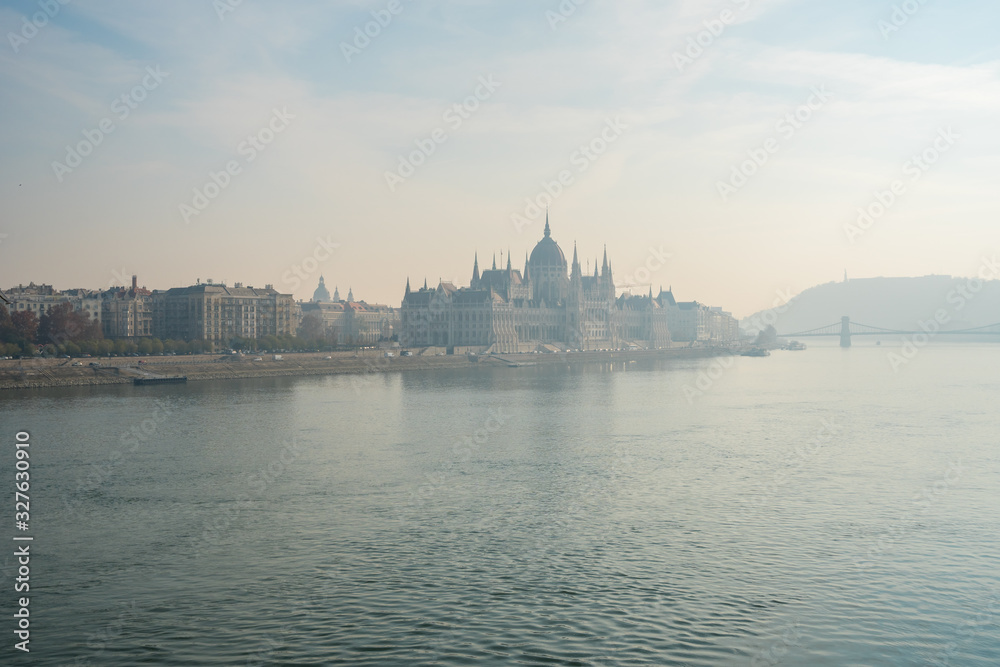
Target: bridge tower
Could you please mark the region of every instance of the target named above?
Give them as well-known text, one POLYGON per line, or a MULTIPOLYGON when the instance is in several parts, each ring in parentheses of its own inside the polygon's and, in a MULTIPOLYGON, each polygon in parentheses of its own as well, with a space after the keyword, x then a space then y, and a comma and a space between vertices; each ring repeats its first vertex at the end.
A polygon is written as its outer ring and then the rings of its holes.
POLYGON ((843 316, 841 322, 842 322, 842 326, 840 334, 840 346, 843 348, 851 348, 850 320, 849 316, 843 316))

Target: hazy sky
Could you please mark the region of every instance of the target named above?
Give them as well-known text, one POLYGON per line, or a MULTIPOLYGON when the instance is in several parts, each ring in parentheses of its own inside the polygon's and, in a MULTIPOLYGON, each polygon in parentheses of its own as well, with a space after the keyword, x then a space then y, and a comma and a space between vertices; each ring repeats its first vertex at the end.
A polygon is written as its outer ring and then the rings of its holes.
POLYGON ((772 304, 778 295, 843 277, 974 274, 982 256, 1000 253, 1000 51, 996 36, 1000 7, 995 0, 669 1, 614 0, 271 2, 249 0, 145 1, 0 2, 0 287, 35 281, 100 289, 135 272, 150 289, 192 284, 197 278, 265 285, 309 299, 319 276, 362 299, 399 304, 405 282, 469 281, 474 251, 483 265, 509 248, 517 268, 541 235, 543 221, 527 203, 550 199, 552 234, 569 255, 576 240, 582 257, 596 257, 606 243, 618 281, 673 286, 676 297, 726 307, 739 317, 772 304), (874 214, 858 225, 859 207, 874 214))

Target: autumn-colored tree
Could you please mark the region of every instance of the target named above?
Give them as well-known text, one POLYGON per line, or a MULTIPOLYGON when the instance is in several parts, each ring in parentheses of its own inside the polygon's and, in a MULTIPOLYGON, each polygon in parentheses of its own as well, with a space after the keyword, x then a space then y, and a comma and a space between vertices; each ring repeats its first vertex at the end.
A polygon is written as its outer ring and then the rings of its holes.
POLYGON ((7 308, 0 302, 0 342, 7 342, 12 340, 15 334, 12 318, 7 308))
POLYGON ((39 324, 39 320, 33 311, 16 311, 11 316, 13 328, 17 336, 28 341, 35 341, 39 324))
POLYGON ((15 311, 12 315, 4 305, 0 303, 0 350, 3 356, 32 356, 34 352, 34 339, 37 326, 37 318, 30 311, 15 311))
POLYGON ((76 342, 86 340, 94 340, 103 338, 99 322, 91 320, 89 314, 82 311, 76 311, 69 302, 63 302, 49 309, 39 320, 37 332, 37 342, 44 344, 53 344, 58 345, 70 341, 76 342))

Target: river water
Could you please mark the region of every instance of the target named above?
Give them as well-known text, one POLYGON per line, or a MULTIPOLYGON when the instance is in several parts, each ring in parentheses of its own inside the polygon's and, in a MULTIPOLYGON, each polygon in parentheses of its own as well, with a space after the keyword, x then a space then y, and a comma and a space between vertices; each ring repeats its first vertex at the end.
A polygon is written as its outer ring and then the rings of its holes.
MULTIPOLYGON (((842 350, 827 343, 766 358, 698 359, 606 366, 528 367, 194 383, 185 386, 68 388, 0 393, 4 480, 13 478, 14 432, 24 429, 31 435, 31 653, 16 665, 470 665, 1000 665, 1000 346, 930 344, 895 371, 886 359, 894 343, 842 350)), ((14 557, 3 559, 4 608, 13 609, 14 557)), ((3 659, 15 658, 12 617, 5 613, 3 659)))

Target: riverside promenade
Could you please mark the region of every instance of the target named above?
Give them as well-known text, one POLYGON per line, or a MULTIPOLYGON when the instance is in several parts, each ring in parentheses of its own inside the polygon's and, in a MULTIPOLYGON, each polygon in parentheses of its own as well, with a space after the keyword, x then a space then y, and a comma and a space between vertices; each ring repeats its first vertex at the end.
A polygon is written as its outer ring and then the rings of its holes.
POLYGON ((530 354, 481 355, 477 356, 421 354, 415 349, 412 356, 402 357, 394 350, 394 357, 385 357, 380 350, 316 353, 282 353, 279 361, 270 354, 236 356, 215 354, 164 356, 67 359, 39 358, 20 360, 0 360, 0 390, 18 390, 44 387, 131 384, 134 378, 149 373, 168 376, 183 375, 192 381, 294 376, 403 372, 434 369, 519 367, 608 363, 624 363, 646 359, 707 357, 731 354, 726 348, 696 347, 675 347, 661 350, 631 350, 530 354), (78 360, 83 366, 73 366, 78 360))

